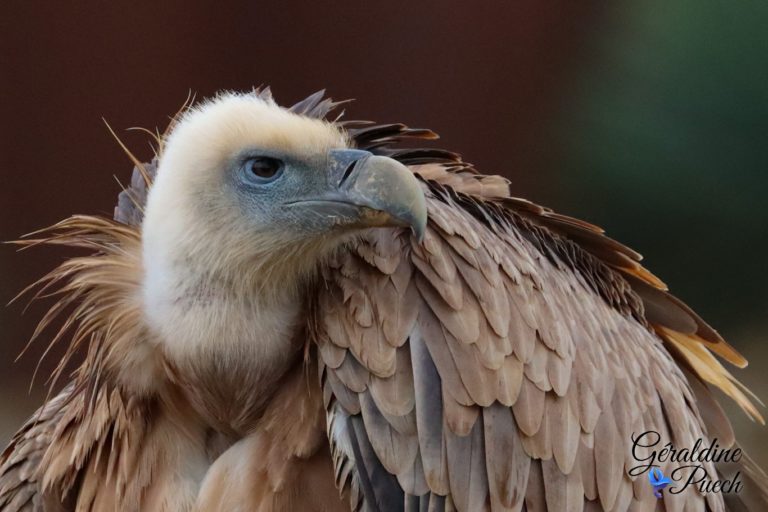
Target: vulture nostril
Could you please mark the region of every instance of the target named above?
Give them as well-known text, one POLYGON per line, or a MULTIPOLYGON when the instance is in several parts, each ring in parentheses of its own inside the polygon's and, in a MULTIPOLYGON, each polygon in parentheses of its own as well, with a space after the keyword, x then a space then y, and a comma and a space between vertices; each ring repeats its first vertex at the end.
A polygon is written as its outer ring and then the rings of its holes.
POLYGON ((338 187, 342 187, 340 186, 347 180, 354 170, 359 160, 354 160, 349 164, 344 173, 341 179, 338 184, 338 187))

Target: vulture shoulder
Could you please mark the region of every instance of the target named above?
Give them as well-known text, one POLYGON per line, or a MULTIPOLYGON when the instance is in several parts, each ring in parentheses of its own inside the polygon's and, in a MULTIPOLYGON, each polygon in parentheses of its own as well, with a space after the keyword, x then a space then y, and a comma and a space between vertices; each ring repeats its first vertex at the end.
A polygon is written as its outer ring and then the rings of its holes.
MULTIPOLYGON (((423 242, 402 230, 374 230, 352 245, 325 268, 312 320, 338 486, 351 492, 353 510, 652 510, 659 506, 645 475, 630 478, 627 471, 638 464, 632 453, 632 438, 651 429, 676 447, 692 447, 696 439, 717 439, 721 447, 735 444, 730 424, 708 388, 718 386, 756 420, 763 421, 744 390, 713 354, 743 368, 747 362, 692 310, 669 293, 662 282, 639 264, 641 255, 605 236, 600 228, 511 196, 505 178, 481 175, 454 154, 437 150, 392 148, 394 141, 411 136, 431 138, 430 133, 398 125, 356 126, 351 132, 359 146, 402 160, 422 180, 430 219, 423 242)), ((679 494, 663 493, 665 510, 724 510, 723 496, 691 489, 679 494)), ((765 474, 757 488, 758 510, 766 506, 765 474)), ((665 476, 686 463, 660 462, 665 476)), ((717 468, 707 462, 707 473, 717 476, 717 468)))

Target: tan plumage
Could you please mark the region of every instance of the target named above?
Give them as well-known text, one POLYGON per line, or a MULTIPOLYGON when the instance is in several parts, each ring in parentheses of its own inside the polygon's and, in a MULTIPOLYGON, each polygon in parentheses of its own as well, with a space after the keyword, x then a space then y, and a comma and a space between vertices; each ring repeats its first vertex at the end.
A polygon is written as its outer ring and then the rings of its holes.
MULTIPOLYGON (((70 218, 24 244, 53 243, 78 246, 96 254, 68 260, 41 282, 44 291, 57 290, 63 295, 35 333, 36 338, 67 305, 75 307, 51 342, 71 339, 61 370, 78 347, 87 345, 87 357, 64 390, 44 406, 17 435, 3 455, 0 473, 0 510, 495 510, 725 510, 723 496, 692 490, 655 499, 645 477, 629 477, 631 434, 655 428, 677 446, 691 446, 696 438, 718 438, 721 446, 735 443, 728 422, 707 387, 718 386, 756 420, 763 420, 742 387, 711 353, 741 367, 747 362, 687 306, 667 293, 665 285, 639 264, 639 254, 604 236, 599 228, 511 196, 506 179, 481 175, 453 153, 429 149, 397 149, 393 145, 404 138, 434 139, 433 132, 392 125, 320 121, 337 105, 317 93, 286 111, 275 106, 267 90, 246 95, 227 95, 181 115, 170 135, 161 139, 159 165, 139 166, 116 211, 116 221, 84 216, 70 218), (422 239, 377 214, 350 228, 303 238, 246 225, 228 182, 216 170, 241 148, 256 145, 322 165, 318 156, 352 146, 394 159, 410 168, 426 201, 428 222, 422 239)), ((742 469, 753 485, 744 496, 729 497, 728 507, 739 511, 738 499, 756 511, 766 504, 765 475, 747 460, 742 469)), ((666 475, 679 463, 667 462, 662 467, 666 475)), ((352 165, 338 184, 356 172, 352 165)))

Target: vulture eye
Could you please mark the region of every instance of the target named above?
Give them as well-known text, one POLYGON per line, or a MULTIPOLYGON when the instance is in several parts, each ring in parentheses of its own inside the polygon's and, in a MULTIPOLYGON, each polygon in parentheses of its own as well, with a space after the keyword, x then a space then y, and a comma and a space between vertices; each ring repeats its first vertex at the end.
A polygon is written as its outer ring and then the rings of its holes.
POLYGON ((259 184, 267 183, 272 181, 279 177, 282 173, 283 167, 283 161, 269 157, 253 157, 245 161, 243 168, 248 178, 253 182, 259 184))

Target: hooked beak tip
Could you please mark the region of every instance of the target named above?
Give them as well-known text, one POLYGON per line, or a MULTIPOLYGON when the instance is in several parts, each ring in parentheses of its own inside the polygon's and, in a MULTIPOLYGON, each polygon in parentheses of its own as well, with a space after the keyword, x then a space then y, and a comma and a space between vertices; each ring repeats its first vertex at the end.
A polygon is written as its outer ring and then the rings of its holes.
MULTIPOLYGON (((384 224, 410 227, 419 242, 423 240, 426 230, 428 217, 425 197, 422 185, 411 170, 403 164, 391 158, 370 154, 359 160, 344 181, 339 191, 357 204, 385 214, 391 221, 384 224)), ((371 222, 371 227, 383 224, 371 222)))
POLYGON ((331 226, 342 226, 362 228, 385 227, 409 227, 417 241, 422 243, 427 229, 428 216, 423 185, 409 168, 397 160, 363 151, 362 150, 331 150, 326 189, 315 196, 286 203, 289 207, 297 205, 310 209, 315 219, 324 219, 331 226))
POLYGON ((411 229, 416 238, 417 241, 420 245, 423 241, 425 236, 427 224, 427 220, 426 207, 423 215, 418 217, 419 218, 414 217, 410 224, 411 229))

